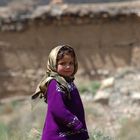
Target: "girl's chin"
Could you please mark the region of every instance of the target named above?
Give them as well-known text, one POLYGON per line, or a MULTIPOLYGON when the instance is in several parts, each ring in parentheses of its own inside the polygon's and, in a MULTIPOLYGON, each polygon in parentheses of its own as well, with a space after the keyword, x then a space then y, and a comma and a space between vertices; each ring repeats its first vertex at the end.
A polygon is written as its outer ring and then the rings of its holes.
POLYGON ((67 77, 71 77, 72 75, 72 73, 70 72, 66 72, 62 73, 58 73, 62 76, 67 77))
POLYGON ((72 75, 62 75, 65 77, 70 77, 72 75))
POLYGON ((69 73, 71 74, 66 73, 68 74, 63 74, 63 76, 68 77, 69 77, 73 74, 69 73))

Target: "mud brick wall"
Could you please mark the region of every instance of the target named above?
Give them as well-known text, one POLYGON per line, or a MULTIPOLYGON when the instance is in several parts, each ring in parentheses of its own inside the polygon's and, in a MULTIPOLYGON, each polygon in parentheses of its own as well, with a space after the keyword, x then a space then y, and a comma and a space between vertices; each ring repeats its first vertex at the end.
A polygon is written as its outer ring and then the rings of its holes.
POLYGON ((0 97, 4 97, 9 96, 25 94, 25 95, 29 95, 35 90, 35 86, 45 72, 45 68, 48 55, 51 49, 56 46, 62 44, 69 44, 74 47, 75 50, 78 57, 79 65, 79 70, 77 74, 77 78, 91 78, 89 79, 101 78, 101 77, 114 72, 117 68, 130 66, 139 67, 140 65, 140 20, 139 16, 137 12, 137 7, 133 7, 125 8, 125 10, 123 6, 119 6, 105 5, 101 10, 100 5, 92 5, 78 6, 73 7, 73 5, 67 6, 68 5, 58 6, 60 7, 55 6, 47 8, 41 8, 36 11, 25 18, 25 15, 20 11, 22 14, 20 20, 7 17, 1 20, 0 43, 0 86, 1 84, 0 93, 0 97), (44 9, 45 10, 39 13, 40 9, 44 9), (76 9, 73 13, 72 7, 76 9))

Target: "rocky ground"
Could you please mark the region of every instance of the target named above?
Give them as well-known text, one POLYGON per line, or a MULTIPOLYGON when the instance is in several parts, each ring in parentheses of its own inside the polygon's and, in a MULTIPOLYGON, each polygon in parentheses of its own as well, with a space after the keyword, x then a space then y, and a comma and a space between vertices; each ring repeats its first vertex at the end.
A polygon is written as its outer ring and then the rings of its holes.
MULTIPOLYGON (((119 69, 115 75, 111 75, 107 78, 102 81, 100 81, 101 85, 99 89, 94 96, 92 93, 85 93, 81 95, 84 105, 86 112, 86 116, 89 132, 92 133, 93 129, 98 129, 103 131, 108 135, 115 137, 120 133, 120 131, 124 124, 134 120, 138 120, 140 115, 140 73, 139 69, 129 68, 127 68, 123 69, 119 69)), ((45 109, 45 105, 44 104, 39 107, 37 111, 31 112, 29 97, 23 97, 17 97, 0 100, 0 120, 6 124, 8 125, 12 122, 18 121, 22 124, 28 124, 36 119, 36 121, 28 128, 35 127, 42 127, 43 123, 41 125, 37 124, 39 119, 44 117, 42 116, 38 117, 38 113, 39 113, 43 114, 39 111, 43 111, 45 109), (14 110, 12 106, 16 106, 14 108, 14 110), (16 112, 18 111, 19 113, 16 112)))
POLYGON ((96 93, 94 97, 87 98, 87 95, 82 95, 84 101, 85 98, 87 103, 87 104, 85 104, 88 111, 90 115, 87 116, 89 121, 88 121, 91 131, 91 127, 94 128, 99 128, 104 130, 109 134, 113 136, 116 136, 120 131, 124 124, 130 121, 138 120, 140 115, 140 73, 139 69, 130 68, 126 68, 124 69, 119 69, 115 75, 111 76, 108 78, 101 81, 101 85, 99 90, 96 93), (91 104, 88 104, 88 102, 91 101, 91 104))

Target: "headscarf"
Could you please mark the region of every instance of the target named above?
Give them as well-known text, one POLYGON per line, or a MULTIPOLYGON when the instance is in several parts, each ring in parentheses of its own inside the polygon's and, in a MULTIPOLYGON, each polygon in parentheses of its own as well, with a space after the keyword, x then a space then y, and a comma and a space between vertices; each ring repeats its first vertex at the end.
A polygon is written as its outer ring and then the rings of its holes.
MULTIPOLYGON (((47 90, 49 83, 52 79, 55 79, 61 86, 62 87, 63 87, 68 91, 64 93, 67 94, 68 94, 69 99, 70 98, 70 94, 68 86, 67 79, 66 81, 67 78, 73 80, 74 78, 75 73, 77 72, 78 66, 77 59, 75 55, 74 62, 74 72, 72 76, 70 77, 64 77, 58 74, 57 71, 57 56, 60 49, 66 46, 71 47, 68 45, 62 45, 58 46, 53 49, 52 50, 49 55, 47 65, 47 69, 45 75, 42 79, 37 86, 35 93, 31 96, 32 100, 38 100, 40 98, 44 97, 44 95, 47 90)), ((46 96, 45 98, 45 102, 47 102, 46 96)))

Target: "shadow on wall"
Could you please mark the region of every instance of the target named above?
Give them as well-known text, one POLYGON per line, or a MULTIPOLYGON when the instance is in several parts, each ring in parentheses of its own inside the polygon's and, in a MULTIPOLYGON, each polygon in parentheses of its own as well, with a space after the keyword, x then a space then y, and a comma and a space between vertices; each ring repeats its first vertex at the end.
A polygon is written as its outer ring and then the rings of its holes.
MULTIPOLYGON (((9 81, 10 82, 13 82, 11 81, 12 79, 12 78, 9 72, 9 69, 6 64, 4 58, 5 58, 4 55, 6 55, 5 50, 5 48, 9 47, 9 44, 5 43, 7 42, 0 41, 0 87, 1 85, 0 92, 0 98, 5 96, 8 92, 9 81)), ((8 55, 7 56, 8 58, 8 55)))
POLYGON ((84 27, 82 28, 83 32, 79 33, 80 38, 78 44, 76 45, 80 63, 80 67, 83 69, 81 73, 83 76, 88 75, 89 79, 100 78, 101 76, 98 70, 103 70, 114 71, 118 68, 132 65, 133 57, 135 57, 134 51, 134 47, 139 46, 139 40, 137 36, 137 32, 139 32, 139 29, 136 24, 132 21, 128 19, 129 20, 127 20, 123 22, 109 22, 98 24, 99 25, 89 26, 90 27, 84 29, 84 27))
MULTIPOLYGON (((79 69, 77 74, 83 78, 88 77, 91 79, 100 78, 99 69, 112 71, 119 67, 128 66, 132 64, 132 59, 135 55, 133 50, 135 46, 139 46, 139 23, 132 21, 131 17, 123 21, 119 21, 117 20, 113 21, 99 22, 97 19, 97 23, 80 25, 77 26, 73 25, 60 26, 54 25, 50 25, 46 26, 46 24, 33 25, 23 32, 0 32, 0 41, 3 41, 0 46, 0 66, 1 64, 0 70, 1 74, 0 83, 2 88, 0 90, 0 95, 1 97, 5 95, 5 93, 11 95, 20 94, 24 94, 28 95, 32 93, 41 77, 45 72, 45 67, 48 55, 51 49, 56 46, 62 44, 69 44, 74 47, 79 61, 79 69)), ((137 65, 139 62, 137 59, 136 61, 137 65)), ((139 54, 136 55, 139 56, 139 54)))
MULTIPOLYGON (((0 98, 5 97, 6 97, 6 94, 11 95, 16 95, 20 93, 27 94, 31 94, 31 91, 33 91, 37 82, 41 77, 41 74, 46 73, 43 70, 45 67, 47 56, 48 48, 43 47, 41 50, 38 46, 39 45, 36 41, 36 46, 25 47, 19 48, 16 45, 15 49, 14 46, 10 47, 3 44, 0 45, 0 66, 1 64, 0 71, 0 86, 1 84, 0 93, 0 98), (39 69, 42 69, 42 73, 37 74, 39 71, 39 69)), ((85 48, 80 48, 81 46, 76 45, 74 46, 77 54, 80 65, 80 69, 84 72, 80 73, 80 75, 83 78, 87 76, 91 79, 101 78, 98 72, 98 69, 106 69, 115 68, 119 66, 130 65, 131 61, 132 51, 132 43, 128 46, 118 46, 114 47, 110 46, 110 47, 101 46, 98 44, 100 46, 89 46, 92 44, 89 44, 87 48, 85 45, 85 48), (120 60, 118 63, 118 58, 120 58, 120 60)))
POLYGON ((44 67, 45 67, 46 62, 46 58, 45 56, 48 48, 47 47, 45 52, 43 48, 46 46, 42 46, 43 44, 37 38, 34 34, 33 32, 28 36, 25 32, 25 34, 14 32, 16 33, 1 33, 0 41, 0 67, 0 86, 1 84, 0 93, 0 98, 16 95, 28 95, 33 93, 35 89, 37 81, 40 80, 40 79, 45 72, 46 71, 42 72, 44 67))
MULTIPOLYGON (((131 62, 133 50, 133 44, 129 44, 131 45, 123 46, 117 46, 111 47, 103 46, 95 47, 92 49, 88 49, 88 48, 84 50, 80 49, 76 50, 78 51, 78 58, 80 62, 80 66, 83 70, 81 74, 83 77, 86 76, 90 79, 99 79, 101 78, 103 73, 99 73, 99 70, 103 70, 113 71, 117 68, 131 65, 131 62)), ((93 48, 89 46, 87 46, 90 48, 93 48)))

